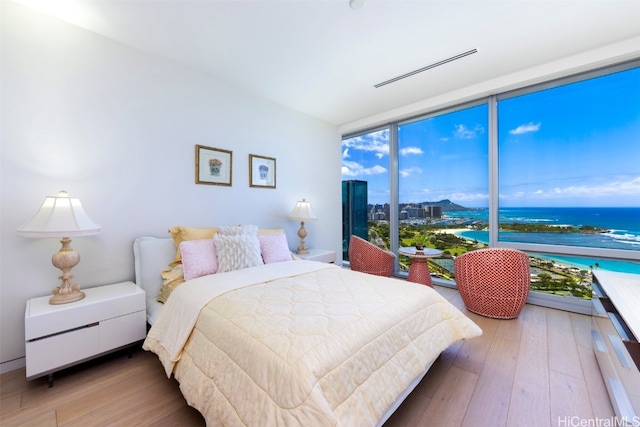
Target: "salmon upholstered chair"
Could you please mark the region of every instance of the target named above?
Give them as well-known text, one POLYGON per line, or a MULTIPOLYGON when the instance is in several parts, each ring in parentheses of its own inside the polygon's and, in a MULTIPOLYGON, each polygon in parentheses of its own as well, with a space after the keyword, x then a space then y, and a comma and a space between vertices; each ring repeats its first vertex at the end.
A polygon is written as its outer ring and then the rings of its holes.
POLYGON ((518 317, 526 301, 529 292, 530 280, 529 258, 525 253, 518 250, 506 248, 487 248, 467 252, 454 259, 454 266, 456 283, 461 296, 467 309, 475 313, 488 317, 503 319, 509 319, 518 317))
POLYGON ((349 257, 350 267, 352 270, 375 275, 390 277, 394 270, 395 260, 395 254, 378 247, 372 243, 357 236, 353 235, 350 237, 349 250, 349 257))

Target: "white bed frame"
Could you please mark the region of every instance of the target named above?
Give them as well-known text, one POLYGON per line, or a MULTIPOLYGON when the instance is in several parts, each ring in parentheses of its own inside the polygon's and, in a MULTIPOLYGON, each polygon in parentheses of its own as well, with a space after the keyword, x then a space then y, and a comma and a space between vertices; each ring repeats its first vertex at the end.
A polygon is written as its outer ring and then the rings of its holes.
MULTIPOLYGON (((134 242, 135 276, 136 284, 144 290, 146 295, 147 322, 152 326, 159 312, 162 308, 163 304, 157 301, 156 298, 162 285, 161 271, 167 269, 169 263, 174 260, 176 250, 173 238, 139 237, 134 242)), ((429 364, 425 370, 416 378, 412 382, 409 386, 398 398, 394 403, 383 415, 376 426, 382 426, 420 382, 433 364, 429 364)))
POLYGON ((135 265, 135 278, 136 284, 144 290, 146 294, 146 298, 147 322, 152 326, 163 305, 156 298, 162 285, 162 281, 161 272, 167 269, 170 262, 174 260, 176 252, 176 248, 172 238, 140 237, 135 240, 133 245, 135 265))

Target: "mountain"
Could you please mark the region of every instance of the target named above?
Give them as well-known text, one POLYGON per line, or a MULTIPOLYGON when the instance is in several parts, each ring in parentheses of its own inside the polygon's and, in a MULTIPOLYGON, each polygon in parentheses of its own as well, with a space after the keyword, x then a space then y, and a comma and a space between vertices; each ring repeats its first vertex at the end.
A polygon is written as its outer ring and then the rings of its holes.
POLYGON ((468 211, 473 209, 462 206, 454 203, 447 199, 435 202, 424 202, 420 205, 425 206, 440 206, 443 212, 448 211, 468 211))

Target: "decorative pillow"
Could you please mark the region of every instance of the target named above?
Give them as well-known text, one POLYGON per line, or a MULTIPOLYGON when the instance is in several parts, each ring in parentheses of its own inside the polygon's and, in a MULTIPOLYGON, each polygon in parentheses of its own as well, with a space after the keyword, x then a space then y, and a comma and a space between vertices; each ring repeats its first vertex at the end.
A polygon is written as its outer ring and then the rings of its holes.
POLYGON ((213 239, 218 257, 218 273, 222 272, 231 271, 263 264, 260 248, 260 243, 256 234, 241 234, 226 236, 217 232, 213 239))
POLYGON ((258 229, 258 235, 262 235, 277 234, 284 233, 284 230, 282 229, 258 229))
POLYGON ((182 262, 184 274, 184 279, 188 280, 210 274, 216 273, 218 267, 217 256, 213 239, 207 239, 205 240, 196 240, 184 241, 180 243, 180 249, 182 258, 182 262))
POLYGON ((161 274, 163 280, 161 288, 158 294, 156 300, 162 303, 166 303, 172 291, 178 286, 184 283, 183 270, 183 266, 180 262, 172 268, 167 270, 163 270, 161 274))
POLYGON ((278 234, 270 234, 258 235, 263 259, 265 264, 293 260, 287 243, 286 236, 283 232, 278 234))
POLYGON ((174 260, 169 266, 175 266, 181 262, 181 257, 180 244, 184 241, 212 239, 218 228, 199 228, 179 226, 175 226, 168 230, 173 237, 176 248, 176 256, 174 260))
POLYGON ((222 226, 218 228, 218 234, 225 236, 231 236, 244 234, 245 235, 252 235, 256 236, 258 232, 258 226, 254 225, 235 225, 233 226, 222 226))

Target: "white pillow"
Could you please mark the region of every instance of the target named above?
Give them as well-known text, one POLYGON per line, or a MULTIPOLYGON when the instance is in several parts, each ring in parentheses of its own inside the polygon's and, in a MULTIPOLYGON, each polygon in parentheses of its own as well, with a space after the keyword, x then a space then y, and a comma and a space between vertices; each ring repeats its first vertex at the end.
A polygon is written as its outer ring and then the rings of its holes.
POLYGON ((218 228, 218 234, 225 236, 239 235, 241 234, 256 235, 257 237, 258 231, 258 225, 235 225, 233 226, 222 226, 218 228))
POLYGON ((265 264, 293 260, 287 242, 285 233, 279 233, 277 234, 259 235, 258 238, 260 242, 262 256, 265 264))
POLYGON ((188 280, 210 274, 216 273, 218 266, 215 244, 212 239, 197 240, 185 241, 180 243, 180 250, 182 257, 182 262, 184 274, 184 279, 188 280))
POLYGON ((217 253, 218 269, 219 273, 251 267, 264 264, 261 254, 259 241, 256 234, 239 234, 226 236, 217 232, 213 239, 217 253))

